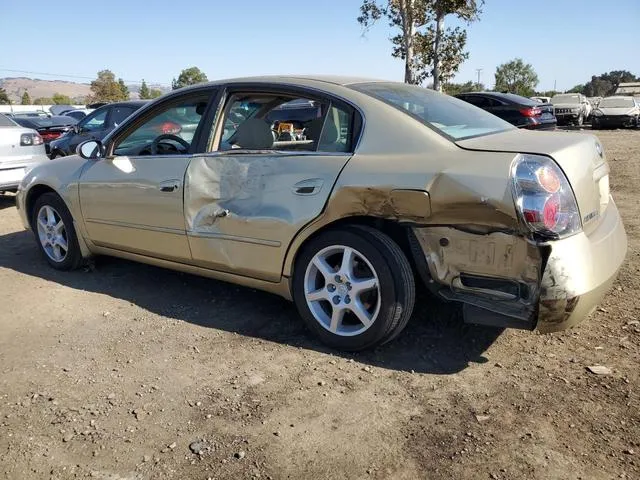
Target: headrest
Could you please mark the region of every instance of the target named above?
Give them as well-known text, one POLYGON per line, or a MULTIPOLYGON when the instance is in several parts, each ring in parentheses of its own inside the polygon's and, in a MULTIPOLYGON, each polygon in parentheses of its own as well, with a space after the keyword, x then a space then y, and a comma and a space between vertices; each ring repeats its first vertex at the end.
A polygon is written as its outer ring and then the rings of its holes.
POLYGON ((271 149, 274 141, 274 137, 270 127, 263 119, 251 118, 240 124, 230 142, 239 147, 245 149, 260 150, 271 149))

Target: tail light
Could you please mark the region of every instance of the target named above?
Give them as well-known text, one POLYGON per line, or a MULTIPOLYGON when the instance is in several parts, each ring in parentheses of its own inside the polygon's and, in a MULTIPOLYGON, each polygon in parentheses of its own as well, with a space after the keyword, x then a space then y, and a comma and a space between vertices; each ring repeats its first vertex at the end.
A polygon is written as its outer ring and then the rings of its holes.
POLYGON ((513 194, 516 208, 524 224, 535 234, 548 238, 556 239, 577 233, 582 227, 577 203, 572 189, 565 175, 556 163, 548 157, 526 154, 522 154, 517 156, 513 163, 511 172, 513 185, 513 194))
POLYGON ((42 132, 41 135, 44 141, 50 141, 58 138, 61 136, 61 132, 42 132))
POLYGON ((542 112, 540 108, 536 107, 532 107, 530 108, 520 109, 520 112, 523 116, 528 117, 533 117, 540 116, 542 112))
POLYGON ((44 142, 42 137, 37 133, 27 133, 25 134, 21 134, 20 139, 20 146, 33 146, 42 145, 44 142))
POLYGON ((179 133, 181 130, 181 126, 178 124, 173 122, 167 121, 162 123, 157 127, 159 131, 163 134, 170 134, 174 135, 179 133))

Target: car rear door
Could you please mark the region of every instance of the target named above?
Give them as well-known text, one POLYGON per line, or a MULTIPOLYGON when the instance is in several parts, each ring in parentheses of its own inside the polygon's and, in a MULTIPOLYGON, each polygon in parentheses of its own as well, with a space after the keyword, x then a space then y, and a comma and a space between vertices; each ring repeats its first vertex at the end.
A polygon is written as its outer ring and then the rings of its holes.
POLYGON ((109 130, 107 121, 111 108, 110 106, 105 106, 96 110, 87 116, 77 124, 75 129, 68 133, 67 155, 74 155, 79 144, 88 140, 102 140, 109 130))
POLYGON ((150 109, 107 142, 107 157, 93 162, 83 171, 80 183, 80 203, 85 224, 90 240, 98 246, 186 263, 191 260, 185 229, 183 202, 183 190, 185 172, 198 147, 198 133, 190 130, 194 123, 207 130, 204 112, 216 93, 215 88, 203 88, 181 95, 172 97, 150 109), (182 131, 186 126, 187 134, 182 131))
POLYGON ((271 96, 290 95, 286 107, 266 111, 279 100, 261 99, 263 88, 260 94, 249 91, 230 92, 218 125, 210 153, 194 158, 188 168, 185 183, 185 212, 187 233, 194 263, 203 267, 276 282, 280 279, 286 251, 296 234, 322 212, 339 174, 351 157, 361 123, 359 115, 352 107, 333 99, 318 99, 311 94, 307 97, 300 92, 272 91, 271 96), (317 107, 304 122, 294 105, 310 105, 317 107), (240 134, 250 122, 257 128, 248 135, 240 134), (248 136, 251 145, 244 144, 240 137, 248 136), (254 107, 260 101, 265 102, 263 107, 254 107))

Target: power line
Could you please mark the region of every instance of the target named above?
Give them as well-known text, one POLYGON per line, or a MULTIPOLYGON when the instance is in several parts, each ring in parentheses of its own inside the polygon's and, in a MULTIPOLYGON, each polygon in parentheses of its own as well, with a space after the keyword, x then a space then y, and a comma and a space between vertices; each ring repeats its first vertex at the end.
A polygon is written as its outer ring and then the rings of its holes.
MULTIPOLYGON (((33 75, 42 75, 47 76, 78 79, 89 80, 95 80, 96 77, 92 77, 76 75, 61 74, 55 73, 39 72, 22 70, 1 68, 0 69, 1 72, 6 72, 19 73, 33 75)), ((145 80, 147 84, 165 86, 171 86, 165 83, 159 82, 153 82, 145 80)), ((122 79, 126 82, 132 84, 141 84, 143 81, 138 81, 122 79)))

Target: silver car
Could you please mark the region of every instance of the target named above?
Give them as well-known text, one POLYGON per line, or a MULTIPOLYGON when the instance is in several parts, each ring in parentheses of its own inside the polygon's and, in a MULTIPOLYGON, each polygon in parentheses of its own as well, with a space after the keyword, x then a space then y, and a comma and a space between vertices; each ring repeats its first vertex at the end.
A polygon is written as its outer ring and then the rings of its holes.
POLYGON ((7 191, 15 191, 23 178, 29 170, 38 164, 48 161, 42 137, 34 130, 22 127, 5 115, 0 114, 0 193, 7 191))

